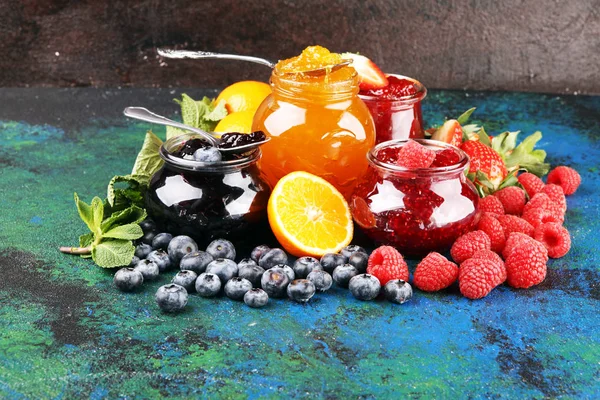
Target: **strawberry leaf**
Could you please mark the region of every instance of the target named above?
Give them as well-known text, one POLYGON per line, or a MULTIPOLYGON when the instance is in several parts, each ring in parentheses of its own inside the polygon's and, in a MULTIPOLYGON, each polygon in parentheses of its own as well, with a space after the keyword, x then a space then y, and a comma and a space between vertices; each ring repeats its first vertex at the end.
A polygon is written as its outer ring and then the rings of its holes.
POLYGON ((485 145, 489 147, 493 147, 491 145, 491 141, 489 137, 482 126, 479 130, 478 133, 479 137, 479 141, 485 145))
POLYGON ((548 173, 550 168, 550 164, 544 162, 546 157, 546 151, 539 149, 534 149, 535 145, 542 137, 542 133, 537 131, 523 140, 512 152, 505 157, 505 161, 508 168, 515 168, 522 169, 541 177, 548 173))
POLYGON ((506 131, 495 137, 492 143, 492 149, 501 155, 504 160, 507 155, 515 149, 516 145, 517 137, 520 132, 519 131, 511 132, 506 131))
POLYGON ((466 111, 461 115, 457 118, 457 120, 461 126, 466 124, 467 123, 469 118, 471 115, 476 109, 475 107, 472 108, 466 111))
POLYGON ((480 129, 482 128, 475 124, 469 124, 467 125, 462 126, 463 136, 463 141, 472 140, 478 139, 477 138, 477 136, 480 129))
POLYGON ((515 186, 518 184, 518 180, 516 176, 513 174, 509 174, 501 183, 498 187, 497 191, 498 190, 503 189, 503 188, 511 186, 515 186))

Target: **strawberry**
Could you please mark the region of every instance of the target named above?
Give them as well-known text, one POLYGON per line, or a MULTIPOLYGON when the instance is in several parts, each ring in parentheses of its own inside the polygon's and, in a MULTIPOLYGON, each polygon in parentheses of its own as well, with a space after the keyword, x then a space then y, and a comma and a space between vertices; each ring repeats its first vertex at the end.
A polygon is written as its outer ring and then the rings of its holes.
POLYGON ((462 142, 463 134, 462 128, 459 122, 454 119, 448 120, 439 128, 433 133, 431 139, 441 141, 456 146, 460 146, 462 142))
POLYGON ((462 143, 461 148, 470 158, 470 165, 469 174, 475 174, 475 182, 484 183, 481 181, 485 178, 480 175, 480 173, 484 174, 486 179, 492 184, 494 188, 497 188, 506 177, 508 173, 504 162, 501 156, 494 150, 480 141, 470 140, 462 143))
POLYGON ((384 73, 380 69, 373 61, 366 57, 358 54, 350 53, 343 53, 342 56, 345 59, 351 59, 352 61, 351 66, 357 71, 360 83, 359 84, 360 90, 363 91, 374 89, 379 89, 388 86, 388 80, 384 73))

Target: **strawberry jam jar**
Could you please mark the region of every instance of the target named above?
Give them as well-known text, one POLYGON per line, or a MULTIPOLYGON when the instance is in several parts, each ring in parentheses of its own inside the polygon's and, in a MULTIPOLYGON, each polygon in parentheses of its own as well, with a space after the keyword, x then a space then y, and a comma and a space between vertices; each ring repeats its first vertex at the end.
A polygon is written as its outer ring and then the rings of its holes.
POLYGON ((419 81, 400 75, 386 74, 389 84, 385 87, 380 89, 360 90, 359 97, 367 106, 374 120, 376 135, 376 142, 380 143, 388 140, 401 139, 418 139, 424 137, 424 133, 421 106, 421 101, 425 98, 427 90, 419 81))
POLYGON ((442 252, 448 250, 456 239, 463 234, 473 229, 478 221, 478 195, 475 188, 465 175, 469 165, 469 158, 463 151, 451 145, 438 141, 419 139, 418 142, 435 151, 436 157, 431 167, 418 169, 407 169, 394 164, 399 150, 407 141, 396 140, 380 143, 368 153, 369 169, 351 197, 350 206, 354 220, 375 243, 395 246, 403 255, 414 256, 421 256, 433 251, 442 252))

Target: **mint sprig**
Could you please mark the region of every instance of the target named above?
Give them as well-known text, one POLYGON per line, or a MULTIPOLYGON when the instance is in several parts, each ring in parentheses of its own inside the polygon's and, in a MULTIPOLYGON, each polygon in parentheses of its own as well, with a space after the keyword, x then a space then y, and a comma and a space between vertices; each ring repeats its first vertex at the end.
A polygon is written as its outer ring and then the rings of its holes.
MULTIPOLYGON (((205 96, 202 100, 196 101, 186 94, 182 94, 182 99, 174 99, 175 102, 180 105, 182 118, 184 124, 201 129, 205 131, 213 131, 219 121, 229 114, 225 106, 225 101, 222 100, 218 103, 205 96)), ((167 139, 185 133, 185 131, 177 128, 167 127, 167 139)))

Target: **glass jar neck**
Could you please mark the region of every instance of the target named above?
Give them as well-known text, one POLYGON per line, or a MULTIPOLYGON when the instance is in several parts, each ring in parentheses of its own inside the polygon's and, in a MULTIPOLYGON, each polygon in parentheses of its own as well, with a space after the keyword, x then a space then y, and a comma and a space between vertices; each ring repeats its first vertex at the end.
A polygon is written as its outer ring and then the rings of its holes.
POLYGON ((274 96, 276 96, 296 101, 327 102, 336 102, 351 99, 357 96, 359 91, 358 81, 358 77, 355 72, 347 79, 332 79, 327 75, 311 77, 304 75, 300 77, 294 74, 286 74, 280 75, 274 69, 270 81, 274 96))

